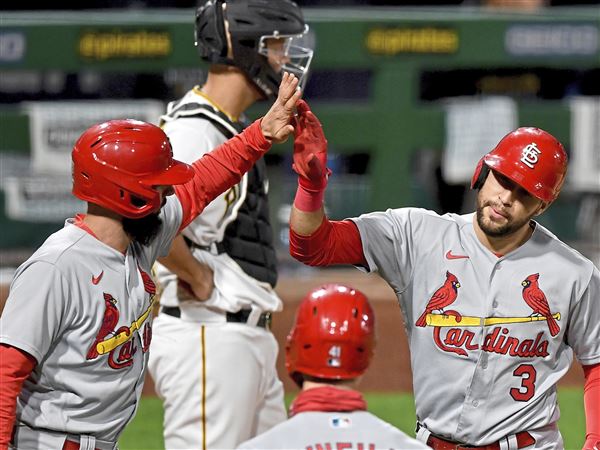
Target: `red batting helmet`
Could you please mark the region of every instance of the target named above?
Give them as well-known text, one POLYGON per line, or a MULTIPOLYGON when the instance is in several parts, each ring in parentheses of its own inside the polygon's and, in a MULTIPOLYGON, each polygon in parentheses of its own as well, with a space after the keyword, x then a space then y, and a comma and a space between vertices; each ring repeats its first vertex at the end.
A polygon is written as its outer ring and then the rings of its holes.
POLYGON ((329 284, 311 291, 303 300, 298 309, 294 325, 287 338, 286 353, 286 367, 292 379, 301 387, 304 375, 325 379, 351 379, 360 376, 367 368, 371 360, 375 343, 374 313, 365 295, 354 289, 340 284, 329 284))
POLYGON ((567 169, 567 155, 561 143, 550 134, 538 128, 522 127, 506 135, 491 152, 487 154, 479 161, 472 179, 471 188, 477 189, 483 185, 490 169, 497 171, 523 188, 536 198, 546 202, 551 202, 557 198, 563 184, 567 169))
POLYGON ((152 124, 130 119, 110 121, 92 126, 81 135, 73 148, 72 155, 73 194, 80 199, 97 204, 128 218, 140 218, 159 210, 161 206, 161 196, 154 187, 158 185, 173 185, 187 183, 193 176, 193 169, 187 164, 174 160, 170 143, 163 130, 152 124))

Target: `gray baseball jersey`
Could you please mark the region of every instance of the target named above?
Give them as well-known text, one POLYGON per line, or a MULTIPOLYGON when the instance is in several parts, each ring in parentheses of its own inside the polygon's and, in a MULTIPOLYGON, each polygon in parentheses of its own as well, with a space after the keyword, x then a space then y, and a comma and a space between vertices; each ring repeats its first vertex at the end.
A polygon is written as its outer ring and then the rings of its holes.
MULTIPOLYGON (((160 214, 163 224, 158 236, 147 247, 132 242, 124 255, 103 243, 83 229, 73 224, 73 219, 67 220, 65 227, 52 235, 16 272, 0 323, 0 342, 19 348, 34 356, 38 364, 24 384, 17 403, 17 425, 24 424, 26 429, 96 436, 99 440, 114 442, 135 413, 142 390, 151 336, 151 315, 156 289, 149 275, 156 257, 166 254, 182 220, 181 204, 175 196, 170 196, 160 214)), ((62 448, 62 440, 48 445, 52 448, 62 448)), ((17 432, 15 446, 21 448, 17 432)), ((64 439, 64 435, 56 434, 56 439, 64 439)))
MULTIPOLYGON (((416 411, 420 422, 436 435, 473 445, 484 445, 516 432, 554 426, 559 417, 556 384, 571 366, 574 352, 581 364, 588 365, 600 363, 600 275, 593 263, 566 245, 541 225, 535 224, 533 235, 524 245, 504 256, 496 256, 479 242, 473 228, 473 214, 461 216, 452 214, 442 215, 412 207, 368 214, 352 220, 357 224, 369 270, 380 274, 396 292, 403 313, 410 346, 416 411)), ((561 448, 560 437, 556 431, 558 437, 554 448, 561 448)))
POLYGON ((244 449, 296 449, 315 450, 320 449, 343 450, 408 449, 430 449, 426 445, 408 436, 401 431, 370 413, 365 411, 356 411, 351 413, 331 412, 304 412, 297 414, 288 420, 274 427, 270 430, 242 444, 237 448, 244 449))

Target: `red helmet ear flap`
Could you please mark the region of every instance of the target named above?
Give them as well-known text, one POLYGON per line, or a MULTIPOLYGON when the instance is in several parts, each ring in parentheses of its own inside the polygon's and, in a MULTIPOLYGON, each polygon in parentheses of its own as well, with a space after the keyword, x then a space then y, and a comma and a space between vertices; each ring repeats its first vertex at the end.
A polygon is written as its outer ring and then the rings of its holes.
POLYGON ((479 161, 474 172, 471 182, 471 189, 480 189, 484 183, 487 176, 489 172, 489 167, 485 163, 483 156, 479 161))

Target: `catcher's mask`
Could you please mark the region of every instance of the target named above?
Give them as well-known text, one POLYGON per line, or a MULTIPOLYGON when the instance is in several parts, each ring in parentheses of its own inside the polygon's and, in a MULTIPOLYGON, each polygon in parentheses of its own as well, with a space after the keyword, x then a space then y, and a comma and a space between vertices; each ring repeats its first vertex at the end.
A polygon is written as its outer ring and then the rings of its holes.
POLYGON ((359 291, 347 286, 336 284, 329 284, 316 289, 307 294, 298 308, 294 324, 287 338, 286 353, 286 368, 292 379, 301 387, 305 375, 321 379, 337 380, 352 379, 361 375, 368 367, 372 357, 375 344, 375 332, 374 313, 365 295, 359 291))
POLYGON ((209 0, 197 9, 195 24, 195 43, 202 58, 213 64, 224 64, 238 67, 254 84, 264 96, 274 98, 277 94, 283 70, 294 74, 299 78, 301 89, 306 82, 307 74, 313 54, 313 50, 302 46, 297 43, 308 33, 308 25, 305 24, 302 13, 297 4, 289 0, 209 0), (270 39, 280 40, 281 44, 275 54, 267 47, 270 39), (269 54, 282 62, 276 70, 269 62, 269 54), (227 30, 230 38, 231 54, 228 47, 227 30))
POLYGON ((551 202, 558 197, 566 175, 567 167, 567 155, 561 143, 549 133, 538 128, 528 127, 522 127, 508 134, 497 144, 495 148, 480 160, 475 170, 471 183, 471 189, 479 189, 484 183, 490 169, 494 170, 505 176, 524 189, 533 196, 545 202, 551 202))
POLYGON ((173 159, 172 149, 166 134, 158 127, 148 123, 130 119, 110 121, 92 126, 82 134, 74 146, 72 153, 73 194, 82 200, 92 202, 128 218, 140 218, 159 210, 161 206, 161 195, 154 187, 161 185, 169 185, 184 184, 193 177, 193 169, 189 165, 173 159))

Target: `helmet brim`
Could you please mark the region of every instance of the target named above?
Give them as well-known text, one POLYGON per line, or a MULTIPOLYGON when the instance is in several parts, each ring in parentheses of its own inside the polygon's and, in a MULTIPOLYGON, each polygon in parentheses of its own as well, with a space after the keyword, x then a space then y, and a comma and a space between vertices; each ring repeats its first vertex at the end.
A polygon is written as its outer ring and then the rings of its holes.
POLYGON ((178 185, 188 183, 194 176, 195 172, 192 166, 177 160, 173 160, 172 164, 165 170, 158 174, 154 174, 144 178, 140 182, 145 185, 149 186, 168 185, 178 185))
POLYGON ((484 158, 485 164, 491 169, 503 175, 521 187, 532 196, 542 201, 549 202, 553 201, 556 196, 552 191, 546 188, 540 183, 532 184, 532 180, 528 179, 525 174, 527 170, 519 160, 508 164, 504 159, 496 155, 487 154, 484 158))

